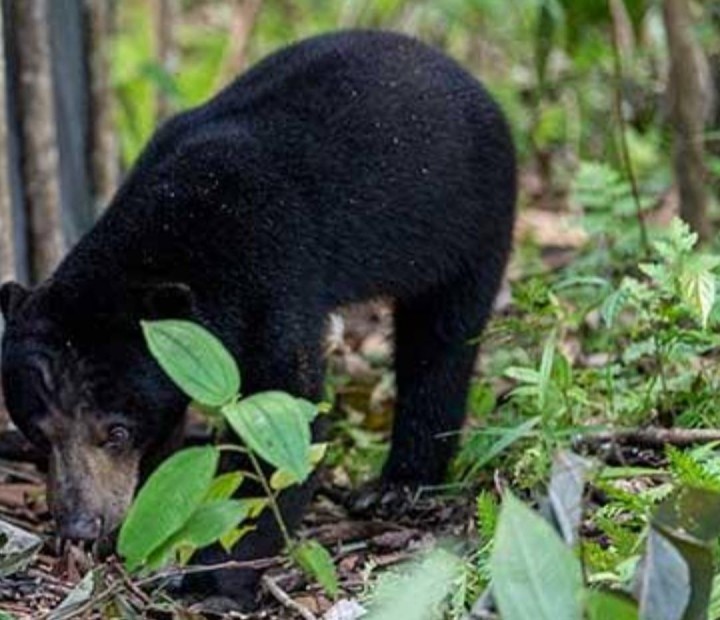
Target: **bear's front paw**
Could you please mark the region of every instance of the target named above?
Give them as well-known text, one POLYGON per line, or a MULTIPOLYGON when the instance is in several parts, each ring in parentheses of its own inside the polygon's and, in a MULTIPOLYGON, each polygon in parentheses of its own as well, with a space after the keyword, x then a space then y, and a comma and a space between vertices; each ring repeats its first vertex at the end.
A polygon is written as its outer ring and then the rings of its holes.
POLYGON ((357 516, 387 519, 396 519, 409 513, 416 505, 418 497, 418 487, 405 484, 394 483, 384 480, 378 480, 367 484, 350 494, 347 499, 346 506, 350 513, 357 516))
POLYGON ((249 613, 257 610, 258 604, 253 595, 249 595, 248 597, 242 598, 223 596, 210 596, 192 603, 190 606, 190 611, 195 613, 215 615, 225 617, 232 612, 249 613))

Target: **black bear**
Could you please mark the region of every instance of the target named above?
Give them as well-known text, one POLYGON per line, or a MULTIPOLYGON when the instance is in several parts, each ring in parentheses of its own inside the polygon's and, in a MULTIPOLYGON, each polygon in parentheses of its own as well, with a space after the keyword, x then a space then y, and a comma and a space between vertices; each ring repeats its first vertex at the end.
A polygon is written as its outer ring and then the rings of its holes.
MULTIPOLYGON (((468 384, 476 353, 474 342, 488 318, 510 250, 516 197, 515 156, 508 128, 499 109, 481 85, 453 60, 408 36, 378 31, 350 31, 320 36, 283 49, 258 64, 207 103, 170 119, 157 131, 100 220, 76 246, 49 279, 31 291, 11 282, 2 288, 0 300, 7 325, 3 341, 2 373, 7 406, 18 428, 49 455, 49 497, 60 537, 92 540, 112 532, 121 521, 140 479, 180 443, 187 401, 151 359, 138 323, 143 318, 187 318, 200 322, 217 334, 240 362, 245 394, 275 388, 319 400, 323 379, 322 340, 328 312, 344 304, 383 296, 394 301, 397 403, 391 452, 382 477, 386 486, 438 483, 443 477, 463 419, 468 384)), ((276 553, 280 544, 268 518, 234 552, 239 559, 276 553)), ((202 588, 242 598, 251 577, 227 570, 203 577, 202 588)), ((215 549, 200 558, 212 562, 215 549)))

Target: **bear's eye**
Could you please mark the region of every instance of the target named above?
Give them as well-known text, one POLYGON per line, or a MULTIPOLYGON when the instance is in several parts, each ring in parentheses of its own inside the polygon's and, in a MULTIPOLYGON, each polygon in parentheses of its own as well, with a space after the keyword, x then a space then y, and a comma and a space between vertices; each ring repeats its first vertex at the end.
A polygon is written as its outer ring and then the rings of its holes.
POLYGON ((114 425, 109 429, 107 438, 104 444, 107 448, 118 449, 123 448, 127 446, 130 440, 130 432, 126 427, 119 425, 114 425))

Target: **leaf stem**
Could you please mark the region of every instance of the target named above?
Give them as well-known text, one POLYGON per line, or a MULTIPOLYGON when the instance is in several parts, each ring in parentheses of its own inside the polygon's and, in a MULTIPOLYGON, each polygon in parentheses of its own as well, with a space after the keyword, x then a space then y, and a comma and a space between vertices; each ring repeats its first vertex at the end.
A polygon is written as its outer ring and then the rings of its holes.
POLYGON ((275 495, 271 488, 265 475, 256 457, 252 451, 247 449, 247 454, 257 475, 265 493, 268 498, 270 507, 278 524, 280 530, 288 550, 292 549, 293 542, 283 518, 275 495))

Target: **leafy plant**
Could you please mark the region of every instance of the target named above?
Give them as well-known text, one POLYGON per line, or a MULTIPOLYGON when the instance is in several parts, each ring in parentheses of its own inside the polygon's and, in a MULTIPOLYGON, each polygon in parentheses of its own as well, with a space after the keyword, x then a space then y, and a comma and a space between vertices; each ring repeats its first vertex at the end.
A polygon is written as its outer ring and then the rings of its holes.
POLYGON ((263 392, 242 399, 238 392, 242 381, 235 361, 219 340, 202 326, 184 320, 143 322, 142 327, 150 351, 171 379, 189 396, 216 417, 221 417, 236 433, 243 445, 212 446, 189 448, 174 454, 155 471, 141 489, 121 528, 118 549, 130 571, 157 569, 173 559, 185 564, 196 550, 218 541, 228 550, 251 529, 251 520, 266 508, 272 511, 284 536, 287 551, 298 566, 320 582, 331 595, 338 593, 337 579, 330 554, 316 541, 295 542, 286 527, 277 502, 278 493, 283 489, 306 481, 324 453, 324 444, 311 444, 311 425, 318 412, 318 407, 307 401, 282 392, 263 392), (237 451, 247 455, 253 471, 217 473, 221 451, 237 451), (245 478, 259 482, 265 496, 232 499, 245 478), (272 466, 275 471, 270 477, 258 459, 272 466), (159 505, 172 507, 167 510, 158 510, 159 505))

